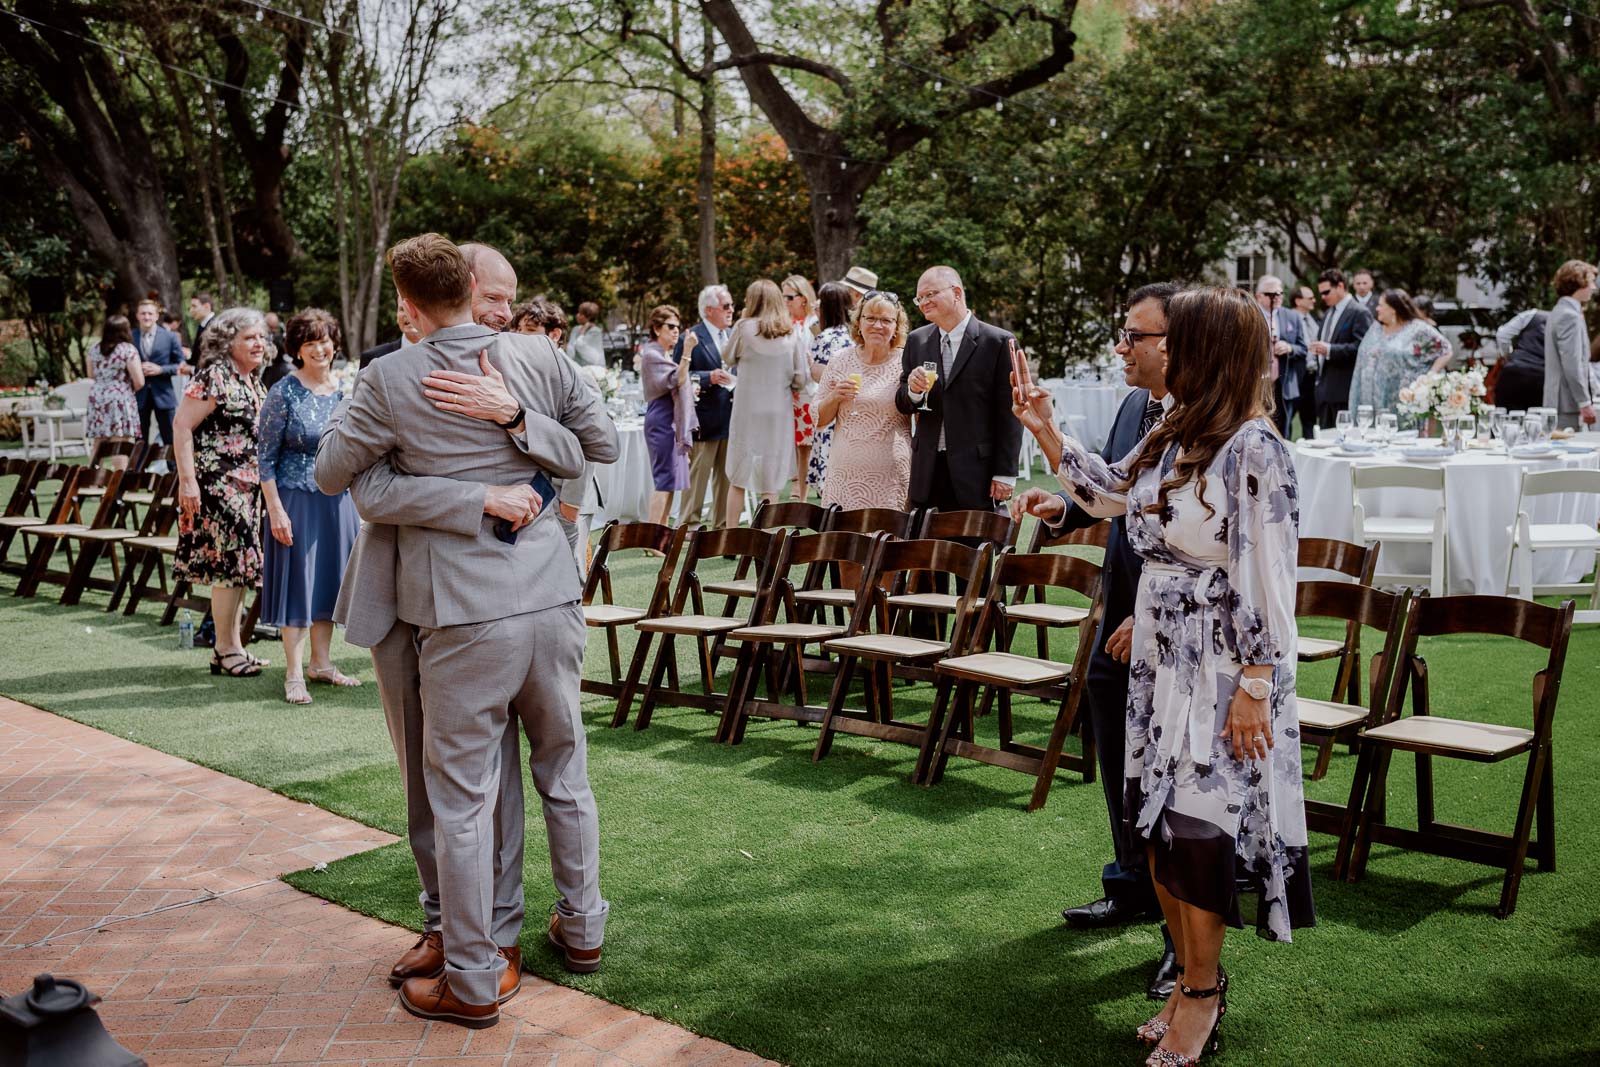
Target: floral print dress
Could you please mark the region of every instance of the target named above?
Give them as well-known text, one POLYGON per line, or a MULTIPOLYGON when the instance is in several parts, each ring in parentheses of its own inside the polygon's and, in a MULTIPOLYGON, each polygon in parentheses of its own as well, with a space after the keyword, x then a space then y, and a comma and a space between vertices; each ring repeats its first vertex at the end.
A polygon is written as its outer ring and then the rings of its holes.
POLYGON ((258 587, 261 583, 263 560, 260 538, 260 503, 258 453, 256 426, 264 392, 257 375, 241 375, 227 357, 198 371, 184 392, 196 400, 214 400, 217 406, 194 431, 194 462, 200 495, 200 507, 191 530, 181 531, 173 569, 175 577, 195 584, 258 587))
POLYGON ((1418 319, 1406 324, 1392 335, 1387 333, 1381 324, 1375 323, 1365 334, 1359 347, 1347 407, 1353 414, 1359 405, 1371 404, 1377 412, 1395 410, 1400 390, 1428 371, 1436 360, 1450 351, 1448 341, 1435 328, 1418 319))
MULTIPOLYGON (((827 481, 829 451, 834 428, 830 426, 815 431, 807 472, 807 483, 821 493, 827 481)), ((847 326, 840 325, 824 329, 811 343, 810 353, 813 363, 825 368, 832 357, 852 345, 847 326)))
POLYGON ((1126 727, 1127 814, 1133 830, 1152 845, 1154 876, 1177 898, 1224 916, 1231 926, 1242 926, 1238 890, 1241 883, 1260 894, 1255 924, 1268 939, 1289 941, 1292 927, 1313 924, 1296 697, 1297 627, 1294 613, 1299 519, 1296 475, 1286 446, 1268 422, 1259 418, 1243 425, 1216 456, 1203 477, 1169 492, 1166 506, 1157 510, 1159 485, 1172 473, 1180 451, 1176 443, 1124 493, 1125 473, 1145 443, 1115 466, 1068 437, 1058 478, 1071 496, 1093 515, 1126 515, 1128 542, 1145 561, 1136 600, 1126 727), (1243 665, 1273 665, 1270 711, 1274 746, 1265 760, 1236 759, 1224 728, 1243 665))
POLYGON ((89 362, 94 381, 89 395, 85 433, 91 439, 116 438, 139 439, 142 435, 137 399, 127 368, 141 357, 133 344, 124 342, 116 345, 108 354, 97 344, 90 348, 89 362))

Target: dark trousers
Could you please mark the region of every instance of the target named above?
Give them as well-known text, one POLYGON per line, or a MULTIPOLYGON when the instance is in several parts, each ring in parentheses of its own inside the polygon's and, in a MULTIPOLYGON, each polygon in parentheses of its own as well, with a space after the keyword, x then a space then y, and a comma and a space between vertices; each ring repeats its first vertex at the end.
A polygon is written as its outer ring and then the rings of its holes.
POLYGON ((1090 667, 1086 692, 1089 708, 1087 723, 1096 745, 1098 768, 1106 800, 1115 858, 1103 867, 1102 880, 1105 897, 1129 901, 1139 908, 1154 907, 1156 902, 1150 877, 1144 844, 1128 827, 1124 805, 1126 788, 1125 735, 1127 716, 1128 669, 1103 654, 1104 642, 1116 628, 1107 624, 1096 637, 1101 644, 1090 667))
POLYGON ((989 495, 990 487, 987 483, 982 487, 980 496, 974 497, 964 496, 959 493, 951 477, 946 452, 937 452, 932 481, 928 498, 924 500, 912 500, 912 507, 931 507, 941 511, 976 510, 994 510, 997 504, 989 495))
POLYGON ((146 446, 154 443, 150 433, 151 427, 152 413, 159 427, 163 444, 171 446, 172 442, 174 409, 154 407, 153 399, 147 394, 139 396, 139 414, 143 432, 143 438, 146 446))
POLYGON ((1530 408, 1543 406, 1544 374, 1542 370, 1508 365, 1497 376, 1495 384, 1495 404, 1509 411, 1526 411, 1530 408))
POLYGON ((1316 424, 1316 403, 1315 399, 1316 381, 1309 367, 1302 366, 1298 369, 1300 388, 1300 396, 1296 402, 1296 409, 1301 422, 1302 436, 1308 438, 1314 437, 1314 428, 1316 424))

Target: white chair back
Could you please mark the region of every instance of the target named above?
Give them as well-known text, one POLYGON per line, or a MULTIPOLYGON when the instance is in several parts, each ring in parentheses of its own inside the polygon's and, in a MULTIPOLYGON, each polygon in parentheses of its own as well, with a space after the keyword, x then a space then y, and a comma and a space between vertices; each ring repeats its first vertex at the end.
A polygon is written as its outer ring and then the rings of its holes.
POLYGON ((1445 473, 1443 467, 1429 467, 1398 465, 1375 465, 1371 466, 1356 466, 1352 473, 1354 489, 1358 492, 1368 489, 1391 488, 1406 488, 1444 492, 1445 486, 1445 473))

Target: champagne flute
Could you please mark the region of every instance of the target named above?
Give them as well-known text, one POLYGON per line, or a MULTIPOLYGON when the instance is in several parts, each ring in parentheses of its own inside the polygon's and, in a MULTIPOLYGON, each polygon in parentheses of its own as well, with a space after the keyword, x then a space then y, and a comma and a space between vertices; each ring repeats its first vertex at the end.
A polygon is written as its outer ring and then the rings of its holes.
POLYGON ((921 364, 927 381, 923 401, 916 410, 924 412, 931 412, 928 402, 935 384, 938 378, 939 364, 933 361, 928 361, 921 364))
MULTIPOLYGON (((852 383, 855 389, 855 393, 850 398, 851 401, 858 399, 862 383, 862 375, 858 372, 852 372, 847 375, 847 379, 852 383)), ((855 404, 851 403, 848 410, 848 414, 852 416, 859 414, 855 404)))
POLYGON ((1341 443, 1345 441, 1349 435, 1353 424, 1351 413, 1346 409, 1342 409, 1336 413, 1335 431, 1341 443))

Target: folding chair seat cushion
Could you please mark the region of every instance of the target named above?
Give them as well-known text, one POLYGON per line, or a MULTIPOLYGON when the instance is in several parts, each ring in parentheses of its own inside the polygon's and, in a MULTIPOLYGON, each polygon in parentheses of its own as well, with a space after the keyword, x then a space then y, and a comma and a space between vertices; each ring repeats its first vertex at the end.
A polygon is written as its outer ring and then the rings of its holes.
POLYGON ((731 632, 729 636, 740 640, 758 642, 808 642, 821 641, 837 637, 845 633, 846 628, 842 626, 810 623, 783 623, 742 627, 731 632))
POLYGON ((0 518, 0 527, 6 527, 16 529, 44 525, 46 521, 42 518, 25 516, 5 516, 0 518))
POLYGON ((844 606, 853 605, 857 599, 857 594, 855 590, 838 588, 823 588, 825 589, 805 590, 797 591, 794 595, 797 602, 844 606))
POLYGON ((1297 650, 1299 658, 1304 659, 1321 658, 1337 654, 1344 650, 1344 642, 1337 640, 1315 638, 1300 636, 1297 640, 1297 650))
POLYGON ((123 494, 122 499, 126 502, 134 504, 145 505, 152 503, 154 500, 154 494, 149 491, 135 490, 123 494))
POLYGON ((92 486, 79 489, 75 492, 78 497, 89 498, 103 497, 106 489, 102 486, 92 486))
POLYGON ((704 615, 681 615, 639 620, 636 624, 636 628, 643 631, 676 634, 704 634, 725 632, 741 627, 745 620, 735 617, 704 615))
POLYGON ((1062 604, 1020 602, 1006 606, 1006 617, 1008 621, 1061 627, 1077 625, 1089 615, 1089 608, 1062 604))
POLYGON ((168 537, 133 537, 125 539, 122 543, 131 547, 155 550, 167 554, 175 553, 179 539, 173 535, 168 537))
POLYGON ((1344 729, 1361 721, 1367 717, 1368 711, 1360 706, 1305 697, 1297 697, 1297 704, 1301 726, 1327 731, 1344 729))
POLYGON ((1432 518, 1381 516, 1369 516, 1363 520, 1363 535, 1368 541, 1385 540, 1431 541, 1434 536, 1434 526, 1432 518))
POLYGON ((920 659, 945 653, 949 650, 949 642, 922 639, 889 634, 863 634, 829 641, 824 646, 824 650, 839 653, 891 659, 920 659))
POLYGON ((27 528, 29 533, 44 536, 63 537, 69 535, 79 535, 91 529, 88 525, 75 523, 62 523, 38 525, 27 528))
POLYGON ((1564 547, 1585 548, 1600 548, 1600 530, 1580 523, 1552 523, 1548 524, 1531 524, 1529 530, 1533 548, 1560 548, 1564 547))
POLYGON ((1408 746, 1422 746, 1453 751, 1465 758, 1492 761, 1526 750, 1534 737, 1533 731, 1516 727, 1452 719, 1429 714, 1408 716, 1361 732, 1363 737, 1408 746))
POLYGON ((703 587, 703 592, 707 594, 740 597, 754 597, 759 589, 756 579, 749 578, 709 583, 703 587))
POLYGON ((927 610, 952 613, 956 610, 960 598, 953 594, 933 593, 899 594, 887 598, 887 603, 893 607, 927 610))
POLYGON ((123 541, 134 537, 136 532, 131 530, 118 528, 103 528, 95 529, 91 528, 71 535, 78 540, 108 542, 123 541))
POLYGON ((936 665, 936 671, 979 682, 1029 686, 1057 682, 1069 676, 1071 672, 1070 666, 1053 661, 1003 652, 988 652, 944 660, 936 665))
POLYGON ((646 616, 646 610, 626 606, 626 605, 600 604, 584 605, 583 610, 586 625, 593 626, 619 625, 635 622, 646 616))

